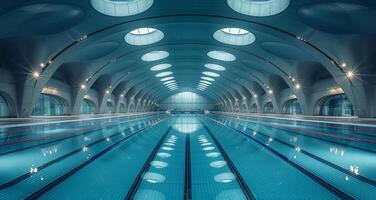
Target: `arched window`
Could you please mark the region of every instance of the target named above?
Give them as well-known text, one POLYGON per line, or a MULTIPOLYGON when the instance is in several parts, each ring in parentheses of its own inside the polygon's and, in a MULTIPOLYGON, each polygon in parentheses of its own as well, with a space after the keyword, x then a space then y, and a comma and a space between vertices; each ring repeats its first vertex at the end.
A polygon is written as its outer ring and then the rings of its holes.
POLYGON ((180 92, 169 97, 162 102, 161 103, 161 109, 163 110, 172 109, 170 110, 186 111, 203 110, 207 109, 208 110, 212 110, 214 107, 214 105, 210 100, 203 96, 199 94, 192 92, 187 92, 189 91, 185 92, 180 92))
POLYGON ((133 104, 131 104, 129 108, 129 112, 135 112, 135 105, 133 104))
POLYGON ((38 100, 34 107, 32 115, 35 116, 59 116, 64 115, 65 105, 64 100, 59 97, 53 95, 45 94, 40 94, 38 98, 38 100))
POLYGON ((353 106, 350 102, 345 94, 339 94, 337 95, 333 95, 325 97, 319 100, 317 104, 316 105, 316 114, 324 116, 354 116, 354 111, 353 106))
POLYGON ((283 113, 286 114, 302 114, 301 108, 299 103, 297 99, 290 99, 292 100, 288 100, 283 106, 283 113))
POLYGON ((251 113, 257 113, 257 107, 256 103, 255 103, 251 105, 250 110, 251 113))
POLYGON ((121 103, 119 108, 119 112, 123 113, 127 112, 126 111, 124 103, 121 103))
POLYGON ((243 112, 247 112, 247 108, 245 104, 242 104, 242 108, 241 111, 243 112))
POLYGON ((107 102, 106 104, 105 113, 111 114, 112 112, 113 114, 113 106, 111 102, 107 102))
POLYGON ((90 100, 84 99, 81 105, 80 110, 80 114, 93 114, 95 111, 95 107, 94 105, 90 100))
POLYGON ((269 102, 265 104, 264 107, 264 113, 270 113, 268 114, 275 113, 274 107, 272 103, 273 102, 269 102))
POLYGON ((240 111, 239 104, 235 104, 234 109, 235 112, 239 112, 240 111))
POLYGON ((10 115, 9 107, 7 102, 4 97, 0 95, 0 117, 9 117, 10 115))

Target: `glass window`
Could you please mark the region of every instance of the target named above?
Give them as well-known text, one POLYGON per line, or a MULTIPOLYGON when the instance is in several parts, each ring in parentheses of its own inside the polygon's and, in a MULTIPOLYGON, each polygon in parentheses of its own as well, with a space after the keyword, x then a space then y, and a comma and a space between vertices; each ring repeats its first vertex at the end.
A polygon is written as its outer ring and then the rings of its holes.
POLYGON ((80 110, 80 114, 93 114, 95 111, 95 107, 94 105, 90 100, 84 99, 81 105, 80 110))
POLYGON ((8 117, 10 116, 10 112, 9 109, 8 104, 4 97, 0 95, 0 117, 8 117))
POLYGON ((34 106, 33 112, 32 115, 35 116, 57 116, 64 115, 65 105, 63 100, 59 97, 53 95, 45 94, 40 94, 37 102, 34 106))
POLYGON ((214 105, 210 103, 208 99, 207 99, 202 96, 192 92, 180 92, 167 98, 163 103, 162 101, 161 108, 164 109, 169 109, 181 111, 203 110, 205 109, 212 110, 214 107, 214 105))
POLYGON ((341 94, 337 95, 333 95, 325 97, 320 100, 319 101, 316 108, 318 110, 317 114, 324 116, 354 116, 354 111, 353 106, 350 102, 345 94, 341 94))
POLYGON ((264 113, 269 113, 270 114, 275 113, 274 107, 272 103, 273 102, 269 102, 265 104, 264 107, 264 113))
POLYGON ((289 100, 284 104, 283 109, 283 113, 286 114, 302 114, 301 108, 299 103, 297 99, 293 99, 289 100))
POLYGON ((255 103, 251 105, 250 112, 253 113, 257 113, 257 105, 255 103))

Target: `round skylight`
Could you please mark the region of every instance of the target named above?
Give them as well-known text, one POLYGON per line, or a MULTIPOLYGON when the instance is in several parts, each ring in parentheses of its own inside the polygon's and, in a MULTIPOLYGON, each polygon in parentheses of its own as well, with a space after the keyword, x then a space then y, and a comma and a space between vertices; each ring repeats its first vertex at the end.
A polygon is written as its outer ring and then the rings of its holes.
POLYGON ((156 65, 150 68, 151 71, 158 71, 167 69, 173 66, 170 64, 159 64, 157 65, 156 65))
POLYGON ((282 12, 288 8, 290 1, 291 0, 227 0, 227 5, 235 11, 246 15, 260 17, 271 16, 282 12))
POLYGON ((162 81, 162 82, 174 79, 174 77, 170 76, 172 77, 166 77, 161 79, 160 81, 162 81))
POLYGON ((236 59, 236 57, 232 54, 222 51, 211 51, 207 53, 207 56, 213 59, 224 61, 235 61, 236 59))
POLYGON ((212 83, 208 81, 200 80, 200 83, 203 83, 211 85, 212 83))
POLYGON ((220 75, 216 73, 207 71, 205 71, 203 72, 201 73, 207 76, 214 77, 220 77, 220 75))
POLYGON ((172 80, 168 81, 162 83, 166 85, 168 84, 173 83, 175 83, 175 80, 172 80))
POLYGON ((151 7, 153 3, 153 0, 91 0, 91 5, 92 5, 94 9, 103 14, 111 16, 115 16, 119 17, 135 15, 141 13, 145 11, 151 7))
POLYGON ((205 64, 204 66, 209 69, 219 71, 225 71, 226 69, 226 68, 222 66, 217 64, 213 64, 209 63, 210 64, 205 64))
POLYGON ((210 81, 214 82, 212 81, 215 81, 215 79, 208 77, 201 77, 202 80, 210 81))
POLYGON ((143 45, 147 45, 155 43, 163 39, 164 35, 160 30, 154 28, 150 28, 144 27, 145 28, 140 28, 130 31, 125 37, 125 41, 129 44, 138 46, 143 45))
POLYGON ((166 72, 162 72, 155 75, 157 77, 163 77, 168 76, 174 73, 169 71, 168 71, 166 72))
POLYGON ((213 37, 218 41, 226 44, 233 45, 242 46, 252 44, 255 40, 256 39, 254 34, 244 29, 238 28, 224 28, 217 31, 213 34, 213 37))
POLYGON ((154 51, 147 53, 142 56, 141 58, 143 61, 147 61, 148 62, 160 60, 168 57, 169 55, 169 53, 165 51, 154 51))

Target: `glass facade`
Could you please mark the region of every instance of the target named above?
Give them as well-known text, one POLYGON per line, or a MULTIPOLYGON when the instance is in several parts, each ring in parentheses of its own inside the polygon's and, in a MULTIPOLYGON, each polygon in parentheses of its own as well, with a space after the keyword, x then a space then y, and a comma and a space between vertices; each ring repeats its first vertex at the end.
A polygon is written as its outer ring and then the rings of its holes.
POLYGON ((288 100, 283 106, 283 113, 286 114, 302 114, 301 106, 300 105, 297 99, 290 99, 292 100, 288 100))
POLYGON ((264 113, 275 113, 274 107, 272 103, 273 102, 269 102, 265 104, 264 107, 264 113))
POLYGON ((10 113, 9 109, 8 104, 4 97, 0 95, 0 117, 9 117, 10 113))
POLYGON ((164 101, 161 105, 161 109, 165 110, 167 109, 184 111, 201 110, 207 109, 208 110, 212 110, 214 107, 214 105, 210 103, 207 99, 202 96, 192 92, 181 92, 179 93, 171 96, 164 101))
POLYGON ((59 97, 47 94, 40 94, 38 98, 37 102, 34 106, 34 108, 32 114, 34 116, 57 116, 64 115, 65 105, 63 100, 59 97))
POLYGON ((345 94, 340 94, 338 95, 333 95, 322 98, 317 105, 318 114, 324 116, 354 116, 354 111, 353 106, 350 102, 345 94))
POLYGON ((95 107, 94 105, 90 100, 84 99, 81 105, 80 110, 80 114, 93 114, 95 111, 95 107))
POLYGON ((257 113, 257 105, 256 104, 252 104, 250 108, 250 112, 253 113, 257 113))

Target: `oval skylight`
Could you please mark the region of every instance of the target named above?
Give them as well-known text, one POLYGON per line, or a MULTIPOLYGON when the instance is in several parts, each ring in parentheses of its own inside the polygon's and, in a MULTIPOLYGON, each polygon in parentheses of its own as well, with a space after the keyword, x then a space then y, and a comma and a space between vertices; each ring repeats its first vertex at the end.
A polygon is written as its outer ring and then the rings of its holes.
POLYGON ((168 81, 162 83, 164 84, 167 85, 165 84, 175 83, 175 80, 172 80, 168 81))
POLYGON ((270 16, 278 14, 282 12, 288 8, 290 1, 291 0, 227 0, 227 5, 235 11, 246 15, 260 17, 270 16))
POLYGON ((119 17, 135 15, 143 12, 150 8, 153 4, 153 0, 101 0, 91 0, 91 4, 95 10, 96 10, 101 13, 106 15, 119 17))
POLYGON ((201 77, 201 79, 208 81, 213 81, 211 82, 215 81, 215 79, 208 77, 201 77))
POLYGON ((163 39, 164 35, 160 30, 154 28, 150 28, 144 27, 143 28, 139 28, 131 31, 125 36, 125 41, 129 44, 138 46, 143 45, 147 45, 155 43, 163 39))
POLYGON ((226 44, 233 45, 242 46, 252 44, 256 39, 254 34, 244 29, 238 28, 224 28, 217 31, 213 34, 213 37, 218 41, 226 44))
POLYGON ((220 77, 220 75, 216 73, 207 71, 205 71, 203 72, 201 73, 207 76, 214 77, 220 77))
POLYGON ((208 81, 200 80, 200 83, 203 83, 211 85, 212 83, 208 81))
POLYGON ((207 56, 213 59, 219 60, 222 61, 235 61, 236 57, 233 54, 222 51, 211 51, 207 53, 207 56))
POLYGON ((168 57, 169 55, 169 53, 165 51, 154 51, 147 53, 142 56, 141 58, 143 61, 147 61, 148 62, 160 60, 168 57))
POLYGON ((208 87, 209 85, 203 83, 199 83, 198 86, 201 86, 208 87))
POLYGON ((168 71, 166 72, 162 72, 155 75, 157 77, 163 77, 168 76, 174 73, 169 71, 168 71))
POLYGON ((170 64, 159 64, 157 65, 156 65, 150 68, 151 71, 158 71, 167 69, 173 66, 170 64))
POLYGON ((174 77, 170 76, 172 77, 166 77, 159 80, 162 81, 162 82, 174 79, 174 77))
POLYGON ((176 86, 178 84, 174 83, 169 83, 171 84, 166 84, 166 86, 176 86))
POLYGON ((222 66, 217 64, 213 64, 209 63, 210 64, 205 64, 204 66, 209 69, 219 71, 225 71, 226 69, 226 68, 222 66))

